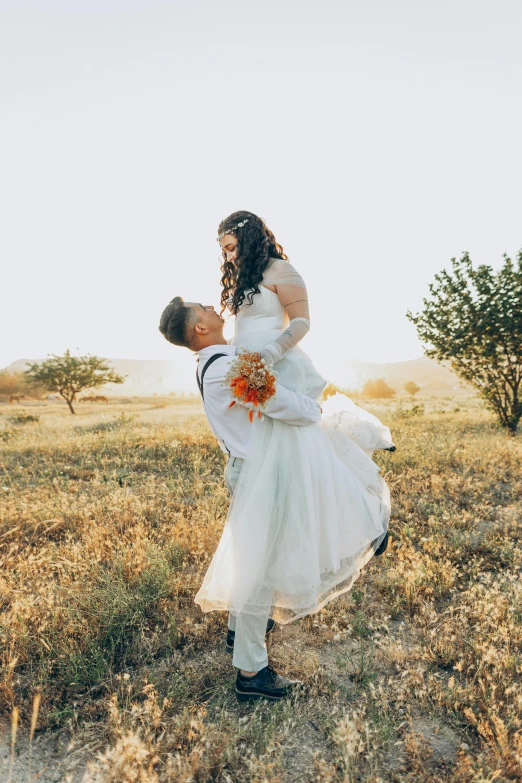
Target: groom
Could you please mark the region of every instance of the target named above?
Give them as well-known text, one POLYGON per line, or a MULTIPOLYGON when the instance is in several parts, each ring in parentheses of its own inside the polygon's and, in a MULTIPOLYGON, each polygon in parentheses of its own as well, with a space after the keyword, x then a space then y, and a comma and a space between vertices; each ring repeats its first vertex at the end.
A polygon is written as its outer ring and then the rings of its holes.
MULTIPOLYGON (((209 424, 221 448, 228 456, 225 472, 225 479, 228 490, 232 494, 238 481, 244 460, 248 459, 252 427, 248 418, 248 409, 239 404, 230 408, 230 391, 224 380, 230 365, 236 358, 236 347, 227 343, 223 335, 223 320, 212 307, 185 301, 180 297, 175 297, 161 315, 159 330, 170 343, 187 348, 198 353, 198 365, 196 376, 209 424)), ((274 620, 243 613, 229 614, 227 649, 233 649, 233 664, 237 667, 236 692, 237 698, 242 701, 264 697, 275 701, 283 698, 299 683, 278 675, 268 664, 265 636, 274 626, 274 620)), ((277 384, 277 393, 267 404, 263 411, 266 416, 297 426, 305 426, 321 421, 320 405, 314 400, 277 384)))

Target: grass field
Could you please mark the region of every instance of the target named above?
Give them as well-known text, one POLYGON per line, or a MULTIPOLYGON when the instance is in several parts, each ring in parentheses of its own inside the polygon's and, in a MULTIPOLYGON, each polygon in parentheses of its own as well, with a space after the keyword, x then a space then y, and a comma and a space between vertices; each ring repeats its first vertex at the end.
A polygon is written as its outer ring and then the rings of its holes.
POLYGON ((218 612, 205 615, 192 603, 224 525, 229 500, 222 479, 224 460, 206 424, 199 400, 151 398, 79 406, 75 417, 61 404, 0 405, 0 595, 0 710, 4 735, 0 756, 0 780, 7 780, 12 759, 12 783, 85 779, 88 783, 239 782, 332 783, 421 781, 484 782, 522 781, 522 439, 507 437, 473 399, 424 399, 425 414, 406 417, 395 403, 366 405, 392 428, 398 451, 375 455, 392 490, 392 544, 385 556, 371 562, 351 592, 318 614, 276 630, 269 641, 270 662, 282 673, 306 681, 306 693, 279 704, 238 705, 232 690, 235 674, 224 648, 226 617, 218 612), (19 714, 18 734, 11 754, 11 725, 19 714), (35 737, 29 742, 32 713, 38 708, 35 737))

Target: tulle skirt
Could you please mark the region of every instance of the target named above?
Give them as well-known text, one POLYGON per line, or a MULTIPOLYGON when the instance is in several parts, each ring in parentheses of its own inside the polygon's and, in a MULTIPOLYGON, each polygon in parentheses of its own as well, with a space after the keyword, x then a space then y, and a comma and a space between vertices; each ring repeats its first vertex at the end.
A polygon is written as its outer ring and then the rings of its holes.
POLYGON ((390 514, 390 497, 388 488, 371 456, 375 448, 392 446, 390 431, 378 419, 357 406, 344 395, 336 395, 323 403, 322 423, 299 427, 265 417, 253 421, 254 432, 252 454, 244 463, 220 542, 195 600, 204 611, 221 610, 271 616, 281 624, 318 611, 329 601, 350 588, 385 536, 390 514))

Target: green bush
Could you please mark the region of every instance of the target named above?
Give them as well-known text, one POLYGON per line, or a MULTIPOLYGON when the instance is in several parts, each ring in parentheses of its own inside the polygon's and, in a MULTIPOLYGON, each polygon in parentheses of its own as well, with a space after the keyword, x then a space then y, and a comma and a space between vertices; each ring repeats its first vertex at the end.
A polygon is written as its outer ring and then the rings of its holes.
POLYGON ((8 417, 8 421, 13 424, 19 424, 21 425, 29 423, 36 423, 40 421, 40 416, 36 414, 32 414, 22 411, 22 412, 8 417))
POLYGON ((392 419, 397 420, 409 418, 415 416, 419 416, 424 415, 425 411, 425 407, 423 403, 417 404, 413 403, 410 408, 404 407, 403 401, 399 399, 397 402, 395 409, 392 413, 392 419))
POLYGON ((150 545, 147 554, 147 563, 137 580, 131 582, 126 579, 123 554, 111 562, 93 564, 91 579, 92 589, 86 593, 72 593, 69 611, 74 622, 88 631, 77 639, 75 649, 65 651, 64 674, 66 682, 90 686, 102 680, 108 673, 120 670, 129 662, 129 656, 139 636, 147 633, 149 622, 157 623, 157 610, 159 602, 169 597, 172 572, 180 568, 182 556, 179 546, 175 545, 165 549, 150 545))

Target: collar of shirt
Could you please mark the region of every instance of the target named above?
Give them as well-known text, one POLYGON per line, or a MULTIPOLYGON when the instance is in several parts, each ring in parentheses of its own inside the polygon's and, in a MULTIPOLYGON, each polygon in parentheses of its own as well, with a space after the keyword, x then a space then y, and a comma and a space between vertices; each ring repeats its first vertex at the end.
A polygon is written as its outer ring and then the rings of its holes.
POLYGON ((201 363, 203 363, 216 353, 221 353, 230 355, 234 355, 236 352, 236 346, 228 344, 216 344, 204 348, 197 352, 198 360, 201 363))

